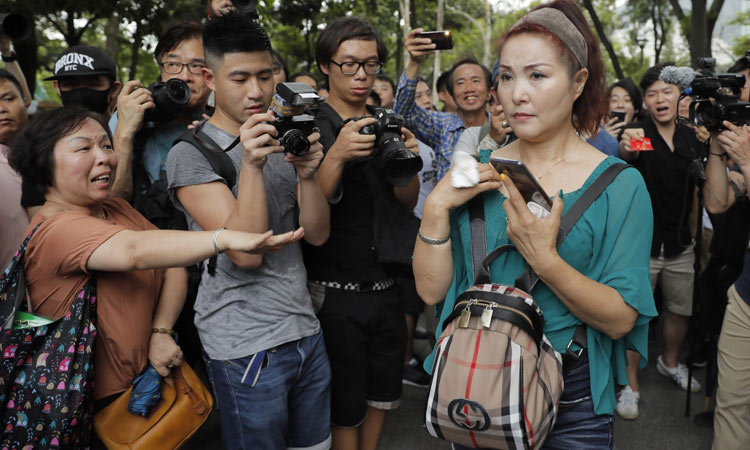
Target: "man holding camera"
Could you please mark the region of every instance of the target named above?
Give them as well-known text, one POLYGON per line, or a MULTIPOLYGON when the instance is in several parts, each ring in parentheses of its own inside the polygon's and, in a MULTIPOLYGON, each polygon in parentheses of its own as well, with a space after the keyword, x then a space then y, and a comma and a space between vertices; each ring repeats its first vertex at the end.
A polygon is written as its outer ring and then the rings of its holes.
MULTIPOLYGON (((679 351, 686 338, 692 309, 694 269, 694 245, 690 227, 694 204, 695 180, 691 173, 692 162, 703 145, 697 138, 694 129, 681 124, 675 125, 678 108, 679 86, 661 80, 662 69, 673 64, 665 63, 648 68, 640 83, 644 96, 644 105, 650 114, 644 121, 626 125, 619 144, 619 153, 622 158, 639 168, 646 182, 650 195, 654 213, 654 228, 650 264, 652 290, 661 279, 664 307, 662 327, 665 348, 657 360, 657 372, 670 378, 684 390, 699 391, 701 386, 694 377, 688 387, 688 371, 686 365, 678 362, 679 351)), ((641 362, 637 352, 628 352, 629 361, 627 369, 630 384, 621 391, 618 399, 617 412, 626 419, 635 419, 638 415, 639 387, 637 371, 641 362)))
POLYGON ((487 109, 491 84, 491 72, 472 58, 465 58, 454 64, 448 75, 447 88, 457 107, 457 114, 426 110, 417 106, 415 102, 415 94, 420 65, 426 56, 434 54, 436 46, 430 39, 419 36, 423 29, 415 29, 408 33, 405 39, 405 45, 411 57, 399 81, 394 111, 404 116, 407 127, 414 130, 418 138, 434 149, 438 163, 438 180, 442 179, 450 167, 454 147, 465 129, 469 127, 482 126, 490 121, 487 109))
MULTIPOLYGON (((318 321, 314 314, 307 286, 300 244, 296 243, 262 256, 233 252, 217 255, 214 273, 204 267, 195 306, 195 319, 219 410, 224 444, 227 448, 274 449, 285 448, 327 449, 330 445, 329 411, 330 370, 318 321)), ((203 42, 207 67, 203 69, 205 84, 215 92, 216 106, 213 116, 200 128, 203 135, 217 146, 226 149, 236 172, 232 190, 198 148, 187 142, 178 142, 167 155, 167 168, 170 193, 175 206, 185 212, 190 230, 216 230, 216 237, 225 228, 260 233, 270 229, 278 234, 304 227, 295 233, 312 246, 324 244, 329 234, 329 207, 316 178, 316 171, 323 155, 317 132, 309 135, 310 149, 303 157, 286 153, 276 138, 275 115, 268 111, 274 92, 271 46, 268 37, 257 21, 234 11, 207 21, 203 31, 203 42)))
MULTIPOLYGON (((331 236, 326 244, 317 248, 305 246, 305 260, 314 303, 322 306, 318 313, 323 330, 332 370, 331 401, 333 449, 376 449, 384 423, 386 411, 398 407, 402 390, 401 379, 406 338, 403 307, 400 292, 375 250, 374 222, 383 217, 375 217, 375 195, 387 195, 408 211, 416 204, 419 188, 417 171, 388 182, 381 166, 385 148, 375 148, 381 124, 399 119, 384 110, 368 109, 367 100, 388 51, 372 25, 355 16, 335 19, 325 29, 316 43, 316 58, 319 68, 329 79, 330 91, 325 103, 321 104, 316 117, 325 153, 318 175, 323 191, 331 204, 331 236), (379 118, 361 117, 383 113, 379 118)), ((416 140, 409 139, 408 145, 416 147, 416 140)))
POLYGON ((159 82, 147 89, 137 79, 126 82, 117 100, 117 110, 110 120, 110 126, 114 134, 114 144, 120 158, 120 165, 125 167, 119 168, 112 195, 120 195, 129 198, 159 179, 167 154, 176 138, 180 136, 192 121, 200 118, 205 109, 210 92, 203 79, 202 71, 205 66, 200 24, 193 22, 183 22, 167 29, 159 39, 154 55, 161 72, 159 82), (152 91, 162 90, 167 93, 164 83, 174 78, 183 82, 182 91, 189 89, 189 101, 183 105, 175 105, 169 96, 156 94, 163 104, 156 104, 152 91), (132 186, 135 179, 138 186, 132 186), (135 150, 135 157, 130 157, 135 150))
MULTIPOLYGON (((718 386, 714 419, 714 433, 713 450, 738 450, 750 447, 750 431, 747 426, 750 421, 750 381, 747 376, 748 370, 748 350, 750 342, 750 252, 746 251, 741 274, 728 291, 728 301, 718 345, 718 386)), ((750 183, 750 120, 746 117, 745 123, 731 123, 727 121, 722 122, 723 131, 712 133, 710 151, 706 170, 705 205, 708 211, 715 214, 723 213, 739 201, 747 201, 747 187, 750 183), (735 162, 742 177, 736 180, 727 173, 725 161, 728 157, 735 162)), ((739 101, 750 102, 750 50, 735 63, 727 72, 745 75, 745 83, 741 90, 739 101)))

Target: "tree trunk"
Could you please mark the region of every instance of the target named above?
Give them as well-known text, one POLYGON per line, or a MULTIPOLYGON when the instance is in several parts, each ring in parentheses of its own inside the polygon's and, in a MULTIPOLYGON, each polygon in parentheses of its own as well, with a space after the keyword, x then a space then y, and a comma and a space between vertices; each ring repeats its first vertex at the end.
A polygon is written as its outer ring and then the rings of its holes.
MULTIPOLYGON (((434 56, 433 67, 432 94, 432 102, 434 105, 438 105, 437 80, 440 75, 441 61, 441 52, 437 51, 434 56)), ((438 0, 437 7, 436 30, 442 30, 443 28, 444 12, 445 0, 438 0)))
MULTIPOLYGON (((18 57, 18 62, 24 75, 29 90, 33 98, 36 86, 36 80, 35 75, 39 67, 38 52, 38 43, 35 30, 34 29, 28 38, 12 42, 18 57)), ((35 17, 30 13, 26 16, 33 28, 36 24, 35 17)))
POLYGON ((115 62, 117 59, 117 55, 120 47, 119 36, 119 18, 117 14, 114 14, 108 18, 105 27, 106 42, 105 47, 106 52, 115 62))
POLYGON ((692 0, 691 23, 690 27, 691 31, 689 40, 690 44, 691 64, 696 65, 699 57, 711 57, 711 41, 710 37, 707 33, 707 25, 706 0, 692 0))
POLYGON ((129 70, 129 80, 132 80, 136 78, 136 72, 138 64, 139 56, 139 52, 142 42, 142 26, 139 20, 136 24, 136 29, 133 37, 133 41, 131 45, 131 58, 129 70))
POLYGON ((606 34, 602 24, 594 7, 592 0, 584 0, 583 2, 585 7, 589 13, 597 33, 609 56, 618 79, 624 78, 624 74, 620 65, 618 57, 609 39, 606 34))
POLYGON ((491 54, 492 56, 491 47, 492 21, 492 8, 489 0, 485 0, 485 17, 484 32, 484 51, 483 64, 491 70, 491 54))
POLYGON ((403 35, 412 29, 411 16, 411 9, 410 0, 399 0, 399 13, 403 22, 403 27, 397 36, 396 69, 396 73, 400 76, 402 69, 402 61, 406 61, 409 57, 408 52, 405 47, 405 45, 402 51, 403 35))

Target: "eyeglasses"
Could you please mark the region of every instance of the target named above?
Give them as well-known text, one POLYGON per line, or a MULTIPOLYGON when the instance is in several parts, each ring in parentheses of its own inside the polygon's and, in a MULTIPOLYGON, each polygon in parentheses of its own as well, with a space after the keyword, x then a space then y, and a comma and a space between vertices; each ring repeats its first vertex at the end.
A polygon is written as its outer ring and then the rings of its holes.
POLYGON ((330 60, 330 62, 340 67, 340 69, 343 75, 353 75, 357 73, 362 66, 366 74, 374 75, 379 73, 381 69, 383 64, 378 61, 367 61, 361 62, 353 61, 349 61, 341 63, 335 62, 337 61, 330 60))
POLYGON ((167 61, 160 64, 161 69, 166 73, 171 74, 178 74, 182 72, 183 68, 187 67, 188 71, 193 74, 199 75, 202 74, 202 69, 208 66, 203 63, 195 62, 187 63, 183 63, 171 61, 167 61))

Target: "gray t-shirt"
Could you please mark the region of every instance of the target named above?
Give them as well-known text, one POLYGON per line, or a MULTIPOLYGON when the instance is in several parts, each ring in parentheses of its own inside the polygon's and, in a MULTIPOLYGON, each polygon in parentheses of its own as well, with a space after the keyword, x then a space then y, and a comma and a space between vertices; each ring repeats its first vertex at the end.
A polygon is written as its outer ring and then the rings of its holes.
MULTIPOLYGON (((218 255, 215 276, 209 275, 204 267, 195 305, 195 322, 204 348, 210 358, 222 360, 236 359, 317 333, 321 327, 313 312, 310 296, 306 286, 307 275, 303 262, 300 242, 285 246, 281 251, 264 254, 262 266, 251 270, 239 268, 224 254, 218 255)), ((298 226, 297 177, 292 165, 284 161, 282 154, 271 154, 264 168, 264 179, 267 198, 269 225, 275 234, 293 230, 298 226)), ((207 159, 191 144, 180 142, 169 151, 167 161, 167 173, 171 198, 176 207, 185 212, 190 231, 202 229, 175 197, 175 188, 224 180, 212 169, 207 159)), ((207 122, 202 131, 225 149, 236 137, 207 122)), ((233 161, 238 175, 241 167, 242 148, 238 145, 226 153, 233 161)), ((237 181, 232 193, 237 197, 237 181)))

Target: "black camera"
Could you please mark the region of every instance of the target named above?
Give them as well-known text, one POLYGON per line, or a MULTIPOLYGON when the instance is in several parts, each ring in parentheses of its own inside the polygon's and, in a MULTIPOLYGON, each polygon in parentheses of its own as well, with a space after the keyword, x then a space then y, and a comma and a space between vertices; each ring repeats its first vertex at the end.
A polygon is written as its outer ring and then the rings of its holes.
POLYGON ((304 113, 306 108, 319 104, 322 100, 310 86, 304 83, 290 83, 279 83, 270 108, 275 114, 275 119, 272 123, 278 132, 277 137, 285 152, 298 156, 306 155, 310 148, 309 135, 320 130, 315 125, 315 117, 304 113))
POLYGON ((736 125, 740 126, 750 122, 750 102, 740 101, 741 90, 745 83, 745 75, 733 73, 714 74, 710 71, 715 63, 713 58, 699 58, 699 65, 701 69, 691 83, 690 90, 694 98, 690 105, 689 117, 691 122, 698 126, 704 126, 711 131, 720 131, 724 129, 722 122, 726 120, 736 125))
POLYGON ((0 34, 4 34, 13 40, 17 40, 24 39, 30 35, 33 29, 31 22, 23 16, 17 13, 8 13, 4 14, 0 14, 0 34))
POLYGON ((257 9, 258 0, 232 0, 232 4, 237 12, 244 15, 257 19, 259 18, 259 15, 257 9))
POLYGON ((377 121, 360 129, 360 134, 375 135, 376 139, 374 146, 373 156, 377 163, 384 171, 388 181, 395 185, 406 185, 411 177, 422 169, 423 161, 419 156, 407 148, 401 137, 401 129, 404 123, 403 118, 389 109, 375 107, 373 115, 349 120, 359 120, 371 116, 377 121))
POLYGON ((181 112, 183 107, 190 101, 191 97, 189 86, 183 81, 179 79, 170 79, 166 82, 158 81, 152 84, 148 88, 152 94, 155 107, 147 111, 144 115, 144 123, 150 122, 154 123, 171 122, 181 112))

